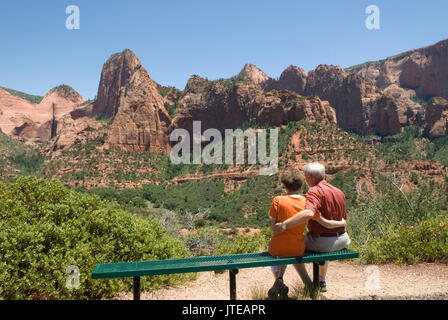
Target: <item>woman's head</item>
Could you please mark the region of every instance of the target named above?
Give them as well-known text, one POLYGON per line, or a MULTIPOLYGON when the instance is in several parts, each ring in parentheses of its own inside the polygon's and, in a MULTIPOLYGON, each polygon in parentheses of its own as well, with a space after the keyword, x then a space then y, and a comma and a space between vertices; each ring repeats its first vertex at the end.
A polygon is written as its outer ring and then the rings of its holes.
POLYGON ((285 188, 289 191, 299 191, 301 188, 304 182, 304 177, 297 170, 291 169, 287 169, 280 174, 280 179, 285 188))

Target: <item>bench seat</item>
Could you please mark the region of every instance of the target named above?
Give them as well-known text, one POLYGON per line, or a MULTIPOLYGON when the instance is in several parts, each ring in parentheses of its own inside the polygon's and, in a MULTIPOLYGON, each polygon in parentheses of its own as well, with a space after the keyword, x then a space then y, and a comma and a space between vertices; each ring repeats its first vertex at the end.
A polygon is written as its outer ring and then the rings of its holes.
POLYGON ((270 255, 266 252, 239 254, 213 256, 160 260, 132 262, 108 263, 97 265, 92 274, 93 279, 119 278, 126 277, 134 277, 134 298, 139 300, 140 292, 140 277, 167 274, 187 273, 222 270, 230 270, 231 299, 236 298, 235 291, 235 276, 239 269, 303 263, 314 263, 313 276, 315 285, 318 280, 318 268, 319 262, 357 258, 358 252, 348 249, 328 253, 322 253, 306 252, 302 257, 282 258, 277 258, 270 255))

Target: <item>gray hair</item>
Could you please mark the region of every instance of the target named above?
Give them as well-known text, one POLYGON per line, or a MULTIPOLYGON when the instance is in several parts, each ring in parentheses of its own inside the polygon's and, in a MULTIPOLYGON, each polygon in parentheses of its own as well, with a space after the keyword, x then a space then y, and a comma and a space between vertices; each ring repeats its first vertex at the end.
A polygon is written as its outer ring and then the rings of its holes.
POLYGON ((315 162, 307 164, 304 168, 305 174, 306 175, 310 175, 316 179, 320 180, 325 179, 325 167, 321 164, 318 162, 315 162))

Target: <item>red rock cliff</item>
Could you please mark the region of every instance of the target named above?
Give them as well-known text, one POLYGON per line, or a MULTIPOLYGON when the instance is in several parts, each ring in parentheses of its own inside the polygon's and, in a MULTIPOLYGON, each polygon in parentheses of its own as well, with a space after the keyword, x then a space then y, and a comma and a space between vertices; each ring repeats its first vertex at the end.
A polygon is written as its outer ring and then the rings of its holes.
POLYGON ((157 90, 157 86, 142 66, 138 66, 134 70, 126 85, 120 89, 117 104, 117 111, 114 119, 109 129, 106 142, 110 145, 116 146, 122 149, 140 152, 144 151, 155 152, 169 152, 169 135, 171 120, 164 107, 164 100, 157 90))
POLYGON ((120 89, 126 85, 132 75, 135 68, 142 64, 131 50, 127 49, 122 52, 112 55, 104 64, 102 69, 100 82, 98 90, 97 99, 94 105, 93 113, 103 117, 109 118, 115 116, 118 110, 119 103, 120 89))

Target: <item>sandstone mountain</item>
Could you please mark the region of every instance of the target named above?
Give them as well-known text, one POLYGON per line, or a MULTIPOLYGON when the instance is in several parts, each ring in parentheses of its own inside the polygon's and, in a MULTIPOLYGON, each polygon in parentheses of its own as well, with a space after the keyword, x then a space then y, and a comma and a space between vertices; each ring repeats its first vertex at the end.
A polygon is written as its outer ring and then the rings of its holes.
MULTIPOLYGON (((34 119, 37 120, 35 116, 41 116, 35 112, 37 106, 30 102, 24 99, 12 95, 6 91, 0 88, 0 128, 5 134, 10 135, 14 129, 23 125, 27 120, 29 116, 34 115, 34 119)), ((40 117, 40 122, 44 122, 48 120, 46 114, 44 117, 40 117)), ((29 123, 32 119, 28 119, 29 123)))
POLYGON ((169 149, 169 132, 171 123, 171 119, 164 107, 164 99, 159 93, 156 85, 150 77, 145 69, 140 65, 134 69, 129 80, 124 87, 120 88, 118 99, 116 115, 109 129, 106 142, 111 145, 127 150, 140 152, 144 151, 155 152, 167 152, 169 149))
POLYGON ((296 66, 291 65, 285 69, 281 74, 278 81, 271 81, 265 88, 266 92, 274 89, 279 90, 289 90, 301 94, 305 94, 306 82, 308 75, 303 69, 296 66))
POLYGON ((264 92, 261 86, 250 79, 244 79, 237 77, 231 79, 210 81, 197 76, 191 76, 185 88, 184 93, 178 104, 178 110, 173 122, 173 128, 183 128, 190 132, 192 131, 193 121, 201 121, 201 129, 215 128, 222 131, 228 128, 237 128, 245 123, 255 121, 266 126, 277 126, 304 119, 312 121, 320 120, 336 123, 335 111, 327 101, 322 101, 317 97, 304 97, 294 92, 283 90, 279 91, 275 90, 264 92))
POLYGON ((422 118, 422 107, 406 97, 397 97, 385 94, 369 81, 358 75, 350 73, 337 66, 319 65, 316 69, 307 73, 302 69, 294 66, 290 66, 284 70, 278 80, 269 79, 259 85, 267 92, 274 90, 289 90, 304 96, 317 96, 321 99, 328 101, 336 111, 338 125, 343 129, 350 130, 364 134, 371 132, 382 134, 389 134, 399 132, 402 126, 406 126, 413 123, 422 118))
POLYGON ((167 152, 169 148, 169 133, 176 128, 184 128, 191 132, 193 121, 202 121, 202 129, 215 128, 220 130, 236 128, 246 122, 255 121, 268 125, 281 125, 291 121, 304 119, 336 122, 335 112, 329 103, 316 97, 303 97, 293 92, 283 90, 266 93, 263 88, 275 82, 253 65, 246 65, 241 72, 239 77, 223 80, 209 81, 198 76, 192 76, 183 91, 170 87, 161 86, 152 80, 132 51, 127 49, 121 53, 113 55, 103 66, 97 100, 94 104, 91 114, 103 117, 113 117, 113 121, 109 129, 106 141, 107 145, 131 151, 167 152), (165 108, 172 107, 176 109, 170 109, 173 121, 165 108), (243 77, 250 78, 243 81, 243 77))
POLYGON ((131 151, 167 152, 170 147, 168 139, 171 131, 176 128, 184 128, 191 131, 193 121, 202 120, 202 129, 215 128, 220 130, 237 128, 245 123, 256 122, 269 126, 278 126, 293 121, 304 119, 337 123, 339 127, 363 134, 374 133, 385 135, 396 133, 406 126, 416 124, 422 128, 427 137, 434 138, 447 135, 447 122, 446 99, 436 98, 423 102, 434 96, 448 98, 448 39, 431 46, 407 52, 379 61, 344 69, 338 66, 320 65, 307 73, 301 68, 291 65, 284 70, 278 79, 271 78, 253 64, 246 64, 237 77, 211 81, 192 75, 183 91, 170 87, 166 87, 154 82, 133 52, 128 49, 113 55, 104 63, 96 101, 85 101, 78 93, 68 86, 60 86, 51 90, 38 105, 15 96, 0 88, 0 128, 5 134, 24 138, 30 142, 41 142, 53 138, 47 150, 54 151, 68 148, 73 144, 86 142, 98 136, 95 132, 105 127, 107 145, 131 151), (108 119, 100 124, 98 119, 108 119))
POLYGON ((7 92, 0 89, 0 108, 1 112, 0 121, 0 129, 8 135, 21 137, 32 142, 42 142, 47 140, 56 135, 58 121, 65 115, 77 109, 85 100, 74 90, 70 86, 63 85, 52 89, 43 99, 39 104, 33 104, 23 99, 11 95, 7 92))
POLYGON ((135 68, 142 64, 131 50, 127 49, 122 52, 112 55, 104 64, 102 69, 99 87, 98 89, 97 100, 94 105, 93 109, 93 113, 102 117, 111 118, 118 112, 120 91, 127 83, 132 75, 135 68))
POLYGON ((260 85, 264 90, 275 82, 275 80, 269 77, 260 69, 254 65, 252 64, 246 64, 240 72, 238 76, 242 78, 250 79, 250 80, 256 84, 260 85))
POLYGON ((438 96, 448 98, 448 38, 433 45, 399 54, 380 61, 367 63, 347 68, 347 72, 358 75, 369 80, 379 87, 384 87, 390 84, 395 84, 403 88, 414 89, 418 96, 425 97, 433 97, 438 96))
POLYGON ((426 115, 426 125, 424 129, 424 134, 430 138, 437 138, 448 135, 448 100, 441 98, 432 98, 427 102, 426 115))
POLYGON ((403 126, 407 126, 413 123, 417 118, 421 117, 421 108, 416 107, 415 103, 407 104, 408 101, 385 94, 369 81, 357 75, 350 74, 339 67, 333 66, 319 65, 316 70, 309 72, 305 90, 305 95, 316 95, 323 99, 328 100, 332 106, 336 109, 336 114, 338 119, 338 123, 341 128, 365 134, 369 132, 375 132, 383 135, 399 132, 403 126))

